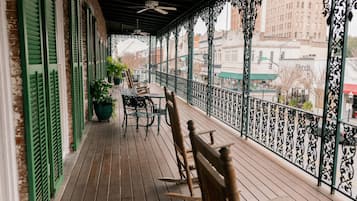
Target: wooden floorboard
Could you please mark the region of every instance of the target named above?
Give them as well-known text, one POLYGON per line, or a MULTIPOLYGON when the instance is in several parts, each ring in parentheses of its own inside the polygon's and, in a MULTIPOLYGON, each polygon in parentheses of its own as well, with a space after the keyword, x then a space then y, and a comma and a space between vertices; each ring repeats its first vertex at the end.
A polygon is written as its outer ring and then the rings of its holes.
MULTIPOLYGON (((187 185, 178 185, 159 181, 158 177, 170 177, 179 178, 170 127, 166 126, 165 119, 161 117, 161 124, 159 136, 157 132, 157 119, 149 130, 148 137, 145 139, 145 130, 142 126, 138 130, 133 126, 129 126, 125 138, 123 134, 124 130, 121 125, 123 115, 119 96, 116 92, 119 102, 117 107, 116 116, 111 122, 91 122, 91 129, 82 147, 63 194, 61 200, 66 201, 164 201, 171 201, 165 196, 166 192, 188 193, 187 185)), ((297 177, 292 170, 275 162, 260 150, 252 146, 252 142, 235 135, 237 133, 208 117, 183 101, 179 101, 182 130, 186 133, 187 129, 186 121, 193 119, 198 130, 216 129, 215 141, 219 144, 230 142, 235 142, 231 149, 237 176, 238 187, 241 194, 241 200, 269 200, 277 198, 284 198, 281 200, 333 200, 334 197, 324 192, 314 183, 309 182, 297 177)), ((163 91, 159 87, 152 86, 152 91, 163 91)), ((199 189, 195 189, 195 193, 199 196, 199 189)), ((131 119, 128 124, 136 124, 131 119)))

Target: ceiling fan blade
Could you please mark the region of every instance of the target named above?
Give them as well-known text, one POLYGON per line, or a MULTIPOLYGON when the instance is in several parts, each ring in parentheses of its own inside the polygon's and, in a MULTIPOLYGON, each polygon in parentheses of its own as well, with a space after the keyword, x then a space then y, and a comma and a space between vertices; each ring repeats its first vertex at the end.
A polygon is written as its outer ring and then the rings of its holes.
POLYGON ((175 11, 178 10, 174 7, 161 6, 157 6, 159 7, 155 7, 160 9, 167 10, 175 11))
POLYGON ((151 8, 147 8, 137 11, 138 14, 146 11, 150 9, 151 8))
POLYGON ((165 15, 169 13, 168 12, 157 7, 155 8, 154 9, 154 10, 160 13, 165 15))
POLYGON ((129 6, 126 8, 135 8, 133 9, 138 8, 146 8, 146 6, 129 6))

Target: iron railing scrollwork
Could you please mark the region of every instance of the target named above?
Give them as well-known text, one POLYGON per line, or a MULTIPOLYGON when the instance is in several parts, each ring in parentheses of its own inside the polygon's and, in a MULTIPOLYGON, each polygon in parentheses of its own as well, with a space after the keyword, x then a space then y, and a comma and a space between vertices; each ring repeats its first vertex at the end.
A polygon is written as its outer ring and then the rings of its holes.
POLYGON ((156 81, 165 82, 168 87, 176 86, 177 94, 189 102, 233 128, 239 131, 241 135, 256 142, 307 173, 317 179, 319 186, 323 183, 329 185, 332 193, 336 190, 352 200, 357 200, 357 176, 355 176, 356 166, 357 126, 341 121, 341 112, 343 79, 348 28, 348 22, 353 16, 352 10, 357 8, 357 0, 322 0, 324 8, 323 14, 327 17, 329 28, 328 53, 327 64, 323 116, 321 116, 292 107, 259 99, 250 95, 250 68, 252 39, 257 13, 257 9, 261 4, 261 0, 219 0, 210 2, 196 14, 191 14, 183 24, 188 31, 188 69, 187 78, 169 77, 168 73, 163 72, 161 59, 160 66, 161 72, 156 72, 156 81), (214 34, 214 24, 218 15, 226 2, 231 2, 232 6, 237 7, 241 16, 244 39, 243 85, 242 93, 213 86, 212 49, 214 34), (209 77, 208 84, 192 81, 193 55, 193 27, 199 15, 208 26, 208 71, 209 77), (166 83, 170 80, 176 80, 177 84, 166 83))
MULTIPOLYGON (((318 115, 292 107, 249 96, 249 120, 248 125, 249 131, 247 137, 252 140, 281 157, 313 177, 318 178, 318 170, 320 159, 321 145, 321 129, 322 117, 318 115)), ((343 130, 342 134, 343 138, 339 142, 339 156, 336 162, 338 167, 337 172, 337 185, 333 187, 348 197, 356 200, 356 193, 354 190, 357 179, 354 173, 356 169, 357 133, 357 126, 341 122, 343 130)), ((240 132, 242 121, 242 102, 243 96, 240 92, 213 86, 212 89, 212 116, 240 132)), ((188 88, 186 83, 190 82, 192 87, 192 104, 203 111, 207 110, 207 93, 208 85, 204 83, 193 81, 188 81, 183 78, 177 77, 178 81, 177 95, 185 99, 188 88)), ((157 82, 166 77, 165 73, 157 71, 156 74, 157 82)))
POLYGON ((331 194, 336 190, 352 198, 357 196, 349 192, 348 187, 345 182, 340 182, 340 184, 336 184, 337 177, 341 177, 339 175, 338 164, 340 151, 341 131, 344 125, 341 121, 343 88, 344 78, 345 59, 346 55, 348 30, 348 21, 353 18, 352 9, 357 7, 356 4, 356 0, 323 0, 324 9, 323 13, 327 18, 327 23, 329 26, 328 53, 327 62, 324 101, 323 115, 320 158, 321 158, 319 165, 318 185, 325 183, 331 187, 331 194))

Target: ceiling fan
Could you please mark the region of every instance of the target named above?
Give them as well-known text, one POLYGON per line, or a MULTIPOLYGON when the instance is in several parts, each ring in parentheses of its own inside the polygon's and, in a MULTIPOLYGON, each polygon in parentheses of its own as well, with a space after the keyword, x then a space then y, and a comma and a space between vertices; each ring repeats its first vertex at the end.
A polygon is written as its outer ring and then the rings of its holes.
POLYGON ((139 19, 136 19, 136 29, 134 29, 132 35, 137 35, 146 36, 150 34, 146 32, 144 32, 139 28, 139 19))
POLYGON ((160 13, 165 15, 168 14, 168 10, 170 11, 174 11, 178 10, 174 7, 160 6, 159 5, 159 1, 148 0, 146 1, 144 6, 140 6, 144 9, 142 9, 138 11, 137 12, 137 13, 141 13, 146 11, 149 10, 153 10, 160 13))

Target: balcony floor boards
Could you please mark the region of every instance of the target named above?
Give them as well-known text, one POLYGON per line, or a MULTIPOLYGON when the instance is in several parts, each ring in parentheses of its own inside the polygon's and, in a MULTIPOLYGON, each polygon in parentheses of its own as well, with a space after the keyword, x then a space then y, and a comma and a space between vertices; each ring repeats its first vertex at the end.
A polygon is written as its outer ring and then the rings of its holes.
MULTIPOLYGON (((76 162, 60 200, 67 201, 135 201, 170 201, 163 193, 168 192, 176 192, 189 193, 185 185, 180 186, 159 181, 158 177, 178 177, 175 157, 170 128, 166 124, 164 118, 161 119, 160 135, 157 135, 157 128, 156 121, 149 131, 149 135, 145 140, 145 132, 144 128, 135 129, 135 126, 129 126, 126 137, 122 136, 124 131, 121 127, 122 117, 122 108, 120 103, 117 107, 116 118, 108 123, 101 123, 91 122, 87 138, 83 144, 76 162)), ((316 186, 316 182, 310 182, 302 179, 290 169, 274 160, 255 147, 252 142, 232 134, 232 130, 206 116, 201 112, 179 100, 182 129, 187 132, 186 122, 190 119, 194 120, 197 130, 217 129, 215 139, 217 143, 233 142, 232 151, 238 182, 238 187, 241 192, 241 200, 270 200, 280 198, 280 200, 337 200, 336 196, 331 195, 316 186)), ((155 86, 151 86, 152 91, 163 90, 155 86)), ((198 188, 195 193, 199 195, 198 188)))

